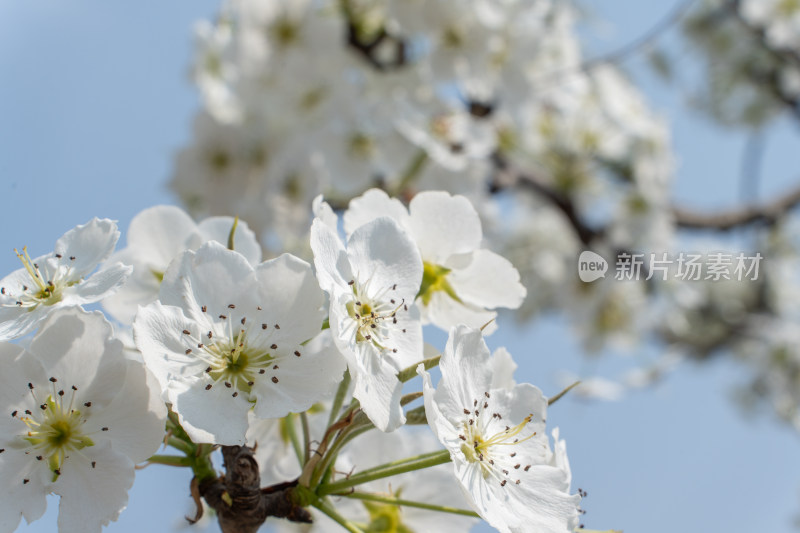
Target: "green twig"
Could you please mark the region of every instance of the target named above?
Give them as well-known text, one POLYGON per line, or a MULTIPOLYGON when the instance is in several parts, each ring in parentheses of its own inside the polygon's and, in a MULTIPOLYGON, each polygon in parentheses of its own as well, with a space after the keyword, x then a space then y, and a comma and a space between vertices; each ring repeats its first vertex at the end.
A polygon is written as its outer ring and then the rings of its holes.
POLYGON ((307 416, 306 412, 300 413, 301 424, 303 436, 303 459, 302 463, 303 465, 309 460, 310 454, 310 436, 309 425, 307 416))
POLYGON ((445 506, 438 505, 400 499, 390 496, 386 496, 379 494, 360 492, 349 492, 345 493, 338 493, 334 496, 338 496, 362 500, 389 504, 399 506, 413 507, 423 509, 460 515, 481 518, 478 514, 473 511, 445 506))
POLYGON ((147 461, 147 463, 181 467, 188 467, 192 466, 193 461, 190 457, 157 454, 150 457, 147 461))
POLYGON ((441 355, 437 355, 437 356, 423 360, 400 371, 397 376, 400 382, 406 382, 418 375, 417 374, 417 368, 420 363, 424 364, 425 371, 438 365, 441 355))
POLYGON ((340 383, 335 396, 329 417, 327 426, 331 426, 337 418, 339 413, 340 412, 351 381, 349 370, 344 373, 343 379, 340 383))
POLYGON ((313 506, 321 511, 343 527, 348 531, 352 533, 363 533, 363 531, 338 513, 330 504, 330 503, 322 499, 317 498, 317 499, 311 502, 313 506))
POLYGON ((290 413, 282 419, 282 422, 289 438, 301 467, 305 464, 303 450, 298 436, 296 430, 294 420, 295 414, 290 413))
POLYGON ((401 176, 392 194, 393 196, 397 196, 404 191, 407 187, 413 183, 420 173, 428 159, 428 155, 426 150, 420 149, 415 155, 401 176))
POLYGON ((236 230, 238 226, 238 222, 239 220, 238 216, 236 216, 233 223, 232 227, 229 233, 227 247, 230 250, 235 250, 235 242, 234 238, 236 230))
POLYGON ((548 407, 554 403, 560 399, 571 390, 577 386, 582 382, 577 381, 567 387, 556 395, 548 399, 548 407))
POLYGON ((384 464, 374 468, 363 471, 346 479, 328 484, 318 486, 317 493, 323 495, 341 492, 355 486, 372 481, 430 467, 449 462, 451 460, 449 451, 442 450, 398 461, 384 464))
POLYGON ((167 444, 189 456, 195 455, 197 450, 196 446, 181 439, 174 436, 169 436, 166 441, 167 444))

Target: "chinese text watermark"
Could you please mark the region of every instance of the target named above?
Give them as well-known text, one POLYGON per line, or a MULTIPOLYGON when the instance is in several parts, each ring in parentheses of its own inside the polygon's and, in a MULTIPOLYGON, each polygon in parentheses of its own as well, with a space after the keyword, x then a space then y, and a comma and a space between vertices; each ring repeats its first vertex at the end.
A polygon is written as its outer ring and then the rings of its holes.
MULTIPOLYGON (((718 252, 702 253, 690 253, 682 252, 675 254, 663 253, 636 253, 620 252, 616 257, 614 268, 614 279, 620 281, 658 279, 664 281, 671 279, 683 281, 719 281, 723 280, 750 281, 758 281, 760 264, 763 257, 759 252, 748 254, 743 252, 735 253, 718 252)), ((605 258, 592 251, 585 251, 580 254, 578 261, 578 273, 581 280, 588 283, 605 276, 609 266, 605 258)))

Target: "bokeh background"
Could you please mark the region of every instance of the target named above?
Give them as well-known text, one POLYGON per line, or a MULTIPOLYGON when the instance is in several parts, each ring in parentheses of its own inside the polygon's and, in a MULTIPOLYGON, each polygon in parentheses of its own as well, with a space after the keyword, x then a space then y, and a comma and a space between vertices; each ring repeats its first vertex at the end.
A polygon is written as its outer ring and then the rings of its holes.
MULTIPOLYGON (((177 202, 165 187, 176 149, 188 142, 191 117, 199 102, 187 75, 192 49, 193 22, 213 16, 218 6, 216 0, 187 0, 122 2, 31 0, 0 0, 0 272, 4 275, 19 267, 12 248, 28 245, 32 255, 43 253, 67 230, 96 216, 117 219, 124 232, 134 214, 151 205, 177 202)), ((800 511, 800 440, 793 429, 776 421, 771 411, 748 414, 736 406, 733 391, 746 377, 743 370, 727 357, 702 365, 684 363, 652 387, 627 392, 618 402, 587 401, 571 395, 552 407, 548 419, 567 441, 575 487, 587 490, 585 523, 587 528, 656 533, 680 531, 759 532, 787 533, 797 531, 796 516, 800 511)), ((677 57, 678 78, 669 85, 652 73, 644 54, 632 53, 622 63, 655 109, 670 120, 678 166, 673 191, 677 202, 704 210, 741 205, 744 195, 770 197, 797 176, 800 165, 797 129, 786 122, 770 130, 766 143, 758 191, 743 189, 739 181, 741 157, 748 136, 740 131, 726 131, 694 113, 686 103, 701 66, 679 37, 667 33, 661 40, 677 57)), ((519 364, 516 380, 533 382, 551 396, 562 388, 561 372, 613 378, 655 356, 646 348, 624 357, 586 357, 567 324, 555 316, 522 327, 505 320, 489 346, 506 345, 519 364)), ((139 472, 126 512, 106 530, 113 532, 167 531, 184 525, 182 517, 191 511, 188 470, 154 466, 139 472)), ((583 2, 589 16, 580 29, 588 58, 609 53, 637 39, 674 8, 674 1, 598 0, 583 2)), ((57 498, 52 498, 46 516, 31 525, 21 524, 20 532, 56 532, 57 498)), ((736 233, 729 238, 730 251, 739 251, 736 233)), ((445 336, 430 337, 440 347, 445 336)))

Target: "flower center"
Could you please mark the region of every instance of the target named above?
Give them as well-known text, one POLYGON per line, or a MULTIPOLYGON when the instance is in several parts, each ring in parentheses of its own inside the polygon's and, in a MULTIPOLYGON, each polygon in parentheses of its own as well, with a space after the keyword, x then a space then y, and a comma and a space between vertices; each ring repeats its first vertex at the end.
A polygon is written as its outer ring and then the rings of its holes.
MULTIPOLYGON (((535 431, 520 439, 520 435, 533 418, 533 414, 529 414, 518 424, 512 427, 508 426, 503 430, 488 436, 485 434, 489 424, 484 423, 483 416, 488 416, 488 401, 490 397, 489 392, 485 393, 487 400, 482 403, 483 410, 477 399, 473 402, 473 410, 465 406, 464 411, 465 418, 462 423, 463 433, 458 435, 462 442, 460 449, 467 461, 472 464, 478 464, 485 479, 502 471, 505 476, 509 475, 510 468, 502 468, 507 461, 506 456, 501 456, 498 447, 507 446, 512 447, 528 440, 537 435, 535 431)), ((498 413, 491 413, 492 419, 502 420, 502 416, 498 413)), ((516 457, 516 452, 512 451, 507 456, 511 458, 516 457)), ((518 470, 522 465, 518 463, 513 465, 513 469, 518 470)), ((506 480, 502 478, 501 485, 505 486, 506 480)), ((524 470, 528 470, 531 466, 527 466, 524 470)), ((518 479, 515 483, 520 484, 518 479)))
MULTIPOLYGON (((205 390, 211 390, 213 386, 221 383, 231 390, 232 397, 237 397, 240 392, 249 394, 258 377, 266 377, 276 384, 280 381, 275 374, 279 370, 278 359, 284 356, 275 354, 278 346, 268 340, 273 333, 280 329, 280 325, 250 324, 245 316, 237 320, 227 313, 218 316, 225 322, 216 324, 204 334, 193 333, 187 329, 182 330, 184 341, 188 347, 185 351, 186 355, 192 354, 206 365, 204 371, 213 381, 205 385, 205 390)), ((301 357, 300 347, 293 352, 295 357, 301 357)), ((201 306, 201 312, 208 313, 208 306, 201 306)), ((235 309, 237 305, 229 304, 227 309, 235 309)))
MULTIPOLYGON (((64 402, 64 391, 55 391, 56 378, 52 378, 54 392, 33 411, 27 410, 19 419, 27 425, 28 431, 21 437, 34 451, 36 458, 41 461, 46 460, 49 468, 53 473, 53 482, 61 475, 61 468, 69 453, 94 445, 92 439, 84 433, 83 428, 85 420, 80 410, 73 408, 77 388, 74 387, 68 403, 64 402)), ((86 402, 85 406, 90 407, 92 402, 86 402)), ((29 384, 33 398, 33 386, 29 384)), ((16 411, 11 415, 16 417, 16 411)))
MULTIPOLYGON (((20 293, 12 294, 12 288, 0 287, 0 293, 7 296, 12 296, 16 298, 13 305, 31 309, 41 305, 50 306, 62 301, 63 289, 79 283, 81 279, 68 281, 69 269, 57 266, 51 274, 45 264, 41 269, 39 264, 33 262, 27 252, 27 247, 23 247, 22 253, 15 249, 16 256, 22 263, 29 277, 31 287, 24 283, 20 288, 20 293)), ((60 254, 55 257, 61 259, 60 254)), ((69 258, 74 261, 74 256, 69 258)))
POLYGON ((421 286, 419 291, 417 297, 421 299, 423 304, 427 306, 429 304, 434 293, 438 291, 443 291, 449 296, 459 303, 462 303, 447 279, 447 275, 451 272, 451 269, 428 262, 424 262, 423 276, 421 286))
POLYGON ((225 386, 242 392, 249 393, 259 371, 268 367, 274 358, 267 352, 256 350, 248 349, 245 329, 240 329, 236 339, 232 341, 223 341, 206 346, 207 352, 213 356, 206 371, 215 382, 224 382, 225 386))
POLYGON ((357 343, 370 342, 380 350, 389 349, 386 345, 390 334, 390 327, 397 324, 396 314, 401 309, 408 310, 403 300, 398 301, 392 298, 384 302, 381 297, 388 294, 389 290, 394 290, 395 286, 383 291, 375 298, 367 298, 365 289, 353 281, 351 283, 354 299, 346 303, 346 309, 350 317, 354 319, 356 325, 355 337, 357 343))

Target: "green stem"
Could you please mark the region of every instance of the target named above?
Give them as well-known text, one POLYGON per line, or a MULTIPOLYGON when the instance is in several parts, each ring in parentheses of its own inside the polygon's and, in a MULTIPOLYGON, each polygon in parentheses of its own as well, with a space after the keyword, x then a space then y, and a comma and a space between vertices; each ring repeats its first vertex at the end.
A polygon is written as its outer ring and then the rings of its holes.
POLYGON ((340 412, 351 381, 352 380, 348 369, 344 374, 343 379, 338 388, 336 393, 329 417, 327 426, 331 426, 337 418, 339 413, 340 412))
POLYGON ((295 428, 294 419, 295 415, 292 412, 283 418, 283 423, 301 467, 304 465, 304 461, 303 452, 300 441, 295 428))
POLYGON ((308 420, 306 412, 300 413, 301 424, 303 436, 303 459, 302 463, 303 465, 309 460, 310 456, 310 433, 308 420))
POLYGON ((238 226, 239 219, 236 215, 232 227, 229 233, 227 247, 230 250, 235 250, 235 242, 234 238, 236 230, 238 226))
POLYGON ((355 499, 390 504, 398 506, 414 507, 417 508, 454 514, 473 517, 481 517, 473 511, 445 506, 436 505, 413 501, 400 499, 389 496, 377 494, 361 492, 345 493, 335 494, 335 496, 340 496, 355 499))
POLYGON ((217 474, 215 471, 209 455, 202 455, 192 458, 192 470, 199 483, 200 483, 207 479, 217 479, 217 474))
POLYGON ((146 462, 153 464, 159 464, 168 466, 191 467, 193 462, 191 458, 187 457, 168 455, 157 454, 150 457, 146 462))
POLYGON ((427 153, 424 149, 420 149, 411 161, 403 173, 398 183, 393 192, 393 196, 397 196, 401 193, 416 179, 426 163, 428 157, 427 153))
POLYGON ((326 454, 312 479, 312 487, 325 482, 324 480, 330 477, 331 472, 338 454, 344 446, 354 438, 373 428, 373 425, 359 427, 342 435, 333 444, 326 454))
POLYGON ((553 404, 560 399, 570 391, 581 383, 580 381, 577 381, 567 387, 556 395, 548 399, 548 406, 553 404))
POLYGON ((189 443, 179 438, 173 436, 167 437, 167 444, 173 447, 182 452, 188 456, 195 455, 196 451, 195 445, 189 443))
POLYGON ((311 502, 313 506, 321 511, 339 524, 351 533, 363 533, 362 530, 342 516, 325 500, 318 498, 311 502))
POLYGON ((324 485, 320 485, 317 490, 318 494, 324 495, 341 492, 355 486, 372 481, 434 466, 446 463, 451 460, 449 451, 442 450, 398 461, 384 464, 374 468, 363 471, 346 479, 324 485))
POLYGON ((419 391, 420 392, 409 393, 403 396, 400 401, 400 406, 404 406, 410 403, 423 396, 423 392, 419 391))
POLYGON ((410 366, 404 369, 398 373, 397 377, 400 382, 406 382, 413 378, 413 377, 417 376, 417 368, 420 363, 424 364, 425 371, 438 365, 441 357, 442 356, 438 355, 437 356, 424 360, 419 363, 410 366))

